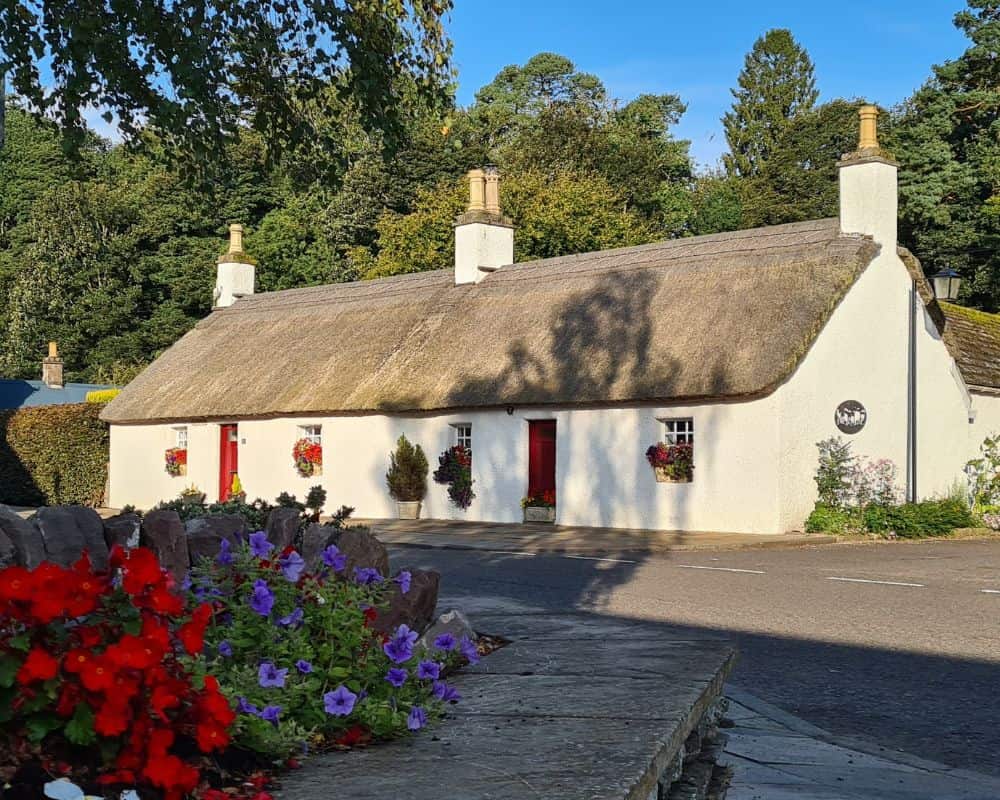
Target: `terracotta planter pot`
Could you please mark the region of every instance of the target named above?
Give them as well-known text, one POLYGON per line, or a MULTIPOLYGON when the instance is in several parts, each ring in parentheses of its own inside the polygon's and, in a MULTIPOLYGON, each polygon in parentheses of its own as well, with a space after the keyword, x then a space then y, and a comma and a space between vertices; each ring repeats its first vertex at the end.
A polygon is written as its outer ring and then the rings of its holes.
POLYGON ((420 518, 421 501, 397 501, 397 515, 398 519, 407 520, 415 520, 420 518))
POLYGON ((536 506, 527 506, 523 508, 524 514, 524 522, 533 522, 554 523, 556 518, 556 510, 554 507, 536 506))
POLYGON ((657 482, 664 483, 691 483, 691 477, 688 476, 680 478, 672 477, 669 473, 668 469, 664 467, 654 467, 654 471, 657 482))

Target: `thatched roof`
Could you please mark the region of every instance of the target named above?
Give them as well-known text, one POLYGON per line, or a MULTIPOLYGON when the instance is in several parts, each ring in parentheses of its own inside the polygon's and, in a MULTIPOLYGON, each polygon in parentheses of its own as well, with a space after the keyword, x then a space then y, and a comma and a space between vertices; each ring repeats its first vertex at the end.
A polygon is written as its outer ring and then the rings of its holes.
POLYGON ((411 412, 461 408, 743 398, 769 393, 794 370, 845 293, 878 251, 869 238, 840 235, 837 219, 827 219, 514 264, 500 269, 476 285, 455 286, 451 270, 253 295, 210 315, 160 357, 107 406, 103 417, 112 422, 191 420, 384 411, 411 412))
POLYGON ((945 341, 965 380, 970 387, 1000 390, 1000 315, 989 313, 944 302, 938 304, 945 318, 944 333, 945 341))

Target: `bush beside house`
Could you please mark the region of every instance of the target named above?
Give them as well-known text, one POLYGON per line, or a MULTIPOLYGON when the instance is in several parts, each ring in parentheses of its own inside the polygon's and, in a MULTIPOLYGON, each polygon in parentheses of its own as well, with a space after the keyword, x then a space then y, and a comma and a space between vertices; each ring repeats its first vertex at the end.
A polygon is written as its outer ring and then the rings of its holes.
POLYGON ((99 419, 102 404, 85 403, 32 407, 0 412, 0 502, 15 505, 52 505, 68 503, 94 506, 101 503, 105 489, 109 456, 109 438, 107 425, 99 419))

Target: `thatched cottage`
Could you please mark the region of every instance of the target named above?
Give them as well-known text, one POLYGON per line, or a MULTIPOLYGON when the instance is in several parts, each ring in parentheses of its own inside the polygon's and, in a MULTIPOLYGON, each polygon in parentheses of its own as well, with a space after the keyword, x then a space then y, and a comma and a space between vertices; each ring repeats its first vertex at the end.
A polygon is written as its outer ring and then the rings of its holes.
POLYGON ((455 268, 362 282, 253 294, 253 263, 243 252, 239 228, 219 266, 215 311, 146 369, 104 411, 111 428, 110 503, 149 506, 193 483, 212 498, 225 495, 236 471, 249 496, 272 497, 322 482, 332 504, 349 503, 364 517, 394 516, 384 477, 390 451, 400 433, 423 446, 430 459, 456 442, 471 446, 475 499, 464 512, 450 505, 444 487, 431 483, 423 516, 509 522, 521 520, 520 498, 530 491, 555 490, 559 523, 703 531, 776 532, 800 528, 815 499, 816 442, 836 434, 852 440, 856 453, 893 459, 905 473, 909 497, 947 492, 986 434, 1000 427, 1000 326, 996 318, 937 301, 915 258, 897 245, 897 165, 876 145, 874 108, 863 108, 860 147, 840 162, 840 216, 832 218, 514 264, 512 227, 500 212, 496 174, 470 173, 470 209, 457 220, 455 268), (644 454, 651 444, 665 441, 693 446, 694 470, 691 482, 659 482, 644 454), (322 475, 299 477, 291 450, 301 439, 322 446, 322 475), (165 450, 182 447, 187 459, 181 475, 164 470, 165 450))

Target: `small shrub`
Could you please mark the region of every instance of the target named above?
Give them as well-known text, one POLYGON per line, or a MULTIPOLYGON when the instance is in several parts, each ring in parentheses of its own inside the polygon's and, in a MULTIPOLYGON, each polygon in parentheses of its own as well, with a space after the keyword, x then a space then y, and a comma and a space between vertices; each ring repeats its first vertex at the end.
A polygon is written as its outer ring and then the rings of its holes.
POLYGON ((930 500, 883 508, 873 507, 866 508, 865 523, 867 530, 878 533, 889 531, 902 538, 919 538, 946 535, 956 529, 971 527, 975 524, 975 519, 965 502, 954 498, 948 498, 940 500, 930 500))
POLYGON ((99 419, 102 405, 84 403, 33 407, 0 412, 0 502, 16 505, 52 505, 64 503, 94 506, 101 504, 107 479, 107 465, 109 458, 109 441, 107 425, 99 419))
MULTIPOLYGON (((458 699, 456 692, 441 681, 443 669, 472 654, 473 642, 445 641, 430 654, 414 647, 418 636, 403 625, 388 638, 370 628, 378 607, 384 604, 390 582, 373 570, 357 568, 354 575, 343 576, 346 558, 332 545, 323 554, 324 569, 316 575, 305 571, 303 559, 291 548, 277 554, 262 532, 251 535, 249 543, 223 550, 215 560, 204 559, 192 569, 192 596, 196 602, 210 598, 216 611, 206 633, 210 670, 238 710, 233 736, 237 744, 271 758, 281 758, 318 743, 354 744, 395 736, 423 727, 427 721, 439 715, 446 701, 458 699)), ((404 572, 395 581, 408 592, 408 574, 404 572)))
POLYGON ((448 495, 452 503, 458 508, 464 510, 468 509, 475 496, 472 486, 471 467, 472 459, 471 452, 461 445, 456 445, 443 452, 439 457, 439 466, 433 475, 434 482, 448 485, 448 495))
POLYGON ((838 437, 833 437, 818 443, 819 459, 814 479, 818 489, 818 503, 831 508, 844 508, 851 503, 853 491, 851 479, 855 469, 855 457, 851 452, 851 445, 838 437))
POLYGON ((810 532, 845 533, 856 528, 853 515, 845 509, 832 507, 818 502, 814 509, 807 519, 805 525, 805 531, 810 532))
POLYGON ((420 445, 412 445, 404 434, 398 438, 396 451, 390 455, 390 467, 386 475, 386 481, 391 497, 400 502, 422 501, 426 495, 427 487, 428 461, 420 445))
POLYGON ((968 483, 968 491, 974 509, 979 513, 984 513, 985 507, 1000 506, 1000 435, 992 435, 985 438, 980 447, 980 457, 969 461, 966 465, 965 470, 968 483))

